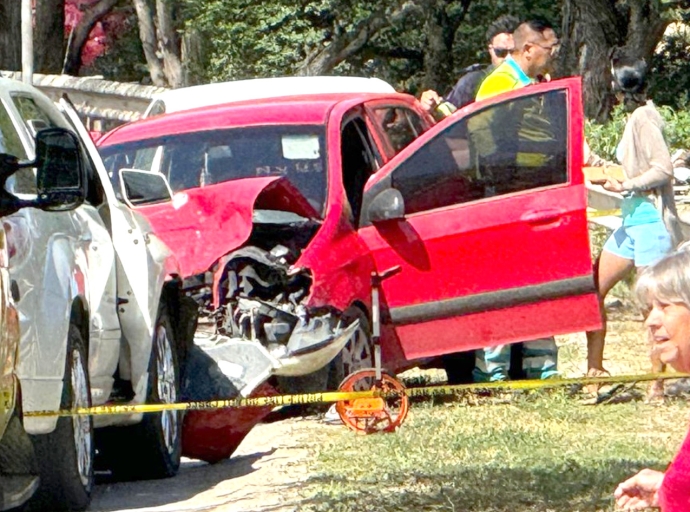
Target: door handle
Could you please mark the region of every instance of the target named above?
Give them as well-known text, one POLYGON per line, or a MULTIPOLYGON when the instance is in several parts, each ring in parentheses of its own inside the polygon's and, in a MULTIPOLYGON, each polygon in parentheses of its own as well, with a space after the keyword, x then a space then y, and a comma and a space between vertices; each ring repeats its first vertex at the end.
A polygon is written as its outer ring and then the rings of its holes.
POLYGON ((536 210, 532 210, 525 213, 520 217, 521 221, 534 224, 538 224, 554 222, 558 220, 565 214, 564 210, 556 208, 546 208, 548 209, 536 210))

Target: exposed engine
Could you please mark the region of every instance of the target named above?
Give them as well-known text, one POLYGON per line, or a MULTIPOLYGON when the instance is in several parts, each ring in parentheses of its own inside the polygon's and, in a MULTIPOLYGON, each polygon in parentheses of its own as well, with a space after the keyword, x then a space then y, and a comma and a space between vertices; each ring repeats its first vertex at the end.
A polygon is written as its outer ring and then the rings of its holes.
POLYGON ((342 348, 354 327, 341 325, 339 311, 326 308, 318 310, 308 309, 304 304, 312 285, 312 277, 309 270, 290 266, 298 259, 301 250, 312 238, 318 227, 317 223, 291 213, 260 210, 255 215, 252 236, 245 246, 221 258, 213 274, 208 272, 205 279, 189 290, 202 307, 199 330, 195 342, 216 360, 222 372, 230 378, 245 395, 271 375, 294 376, 308 374, 325 366, 342 348))

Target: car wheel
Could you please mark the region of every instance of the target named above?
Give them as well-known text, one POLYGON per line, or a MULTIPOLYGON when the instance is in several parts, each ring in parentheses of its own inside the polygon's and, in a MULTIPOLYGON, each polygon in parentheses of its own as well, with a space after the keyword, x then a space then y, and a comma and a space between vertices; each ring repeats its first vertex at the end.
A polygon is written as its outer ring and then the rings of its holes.
MULTIPOLYGON (((97 442, 102 465, 111 470, 117 478, 128 479, 154 479, 174 476, 179 469, 181 453, 182 411, 164 411, 160 413, 146 413, 139 424, 126 427, 109 427, 97 431, 97 442)), ((174 332, 166 306, 162 303, 155 326, 149 368, 149 376, 147 404, 176 403, 180 396, 180 372, 174 332)))
POLYGON ((343 315, 343 320, 349 325, 356 320, 359 320, 359 326, 338 356, 331 362, 328 384, 328 389, 331 390, 337 389, 346 377, 356 371, 374 367, 374 352, 369 321, 365 313, 357 307, 353 307, 343 315))
MULTIPOLYGON (((93 421, 91 416, 59 417, 55 430, 49 434, 31 436, 39 465, 40 477, 40 486, 29 505, 29 509, 81 511, 88 507, 93 486, 95 453, 93 421)), ((71 324, 68 333, 68 346, 60 409, 82 408, 91 406, 91 394, 88 373, 87 352, 79 329, 71 324)))

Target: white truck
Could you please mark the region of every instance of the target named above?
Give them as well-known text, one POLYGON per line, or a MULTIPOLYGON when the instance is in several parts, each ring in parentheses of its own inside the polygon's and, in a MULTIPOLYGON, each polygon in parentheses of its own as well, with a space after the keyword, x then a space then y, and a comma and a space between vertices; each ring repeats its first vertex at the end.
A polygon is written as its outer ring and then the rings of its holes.
MULTIPOLYGON (((31 161, 46 148, 34 146, 35 135, 45 129, 60 128, 78 134, 79 158, 52 177, 58 185, 76 172, 76 167, 83 168, 82 191, 84 202, 72 210, 46 212, 37 208, 24 208, 2 220, 8 239, 11 277, 16 283, 21 336, 17 372, 20 381, 22 413, 113 403, 135 404, 178 401, 185 354, 192 339, 196 321, 196 305, 187 306, 180 289, 176 261, 168 249, 151 231, 145 219, 117 200, 108 176, 91 139, 67 101, 61 99, 59 108, 37 89, 9 79, 0 79, 0 153, 16 157, 20 161, 31 161)), ((24 417, 24 429, 31 435, 42 482, 33 498, 35 506, 49 510, 83 510, 89 505, 95 463, 129 478, 157 478, 175 475, 180 463, 182 418, 179 411, 142 415, 51 417, 24 417)), ((37 182, 35 168, 20 169, 7 183, 8 192, 30 201, 45 184, 37 182)))

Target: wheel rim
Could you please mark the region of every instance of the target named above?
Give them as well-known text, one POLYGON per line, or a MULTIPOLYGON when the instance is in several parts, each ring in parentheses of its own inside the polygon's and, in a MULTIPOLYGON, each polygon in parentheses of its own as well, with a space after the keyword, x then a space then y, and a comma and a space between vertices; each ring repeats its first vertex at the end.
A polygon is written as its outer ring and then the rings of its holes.
MULTIPOLYGON (((89 416, 83 415, 76 415, 72 417, 74 438, 77 457, 78 473, 83 486, 86 487, 90 485, 93 463, 93 440, 92 423, 89 416)), ((89 407, 90 398, 88 384, 84 363, 80 350, 74 349, 71 356, 71 383, 74 399, 73 407, 78 408, 85 408, 89 407)))
MULTIPOLYGON (((175 368, 171 344, 165 326, 159 325, 156 331, 156 346, 158 356, 156 362, 157 380, 156 378, 158 397, 161 403, 176 403, 178 398, 177 394, 175 368)), ((175 451, 179 427, 178 420, 179 419, 177 411, 163 411, 161 414, 161 426, 164 442, 168 452, 171 454, 175 451)))
POLYGON ((372 347, 369 338, 369 334, 365 331, 361 323, 345 346, 342 352, 343 369, 345 377, 356 371, 374 366, 372 347))

